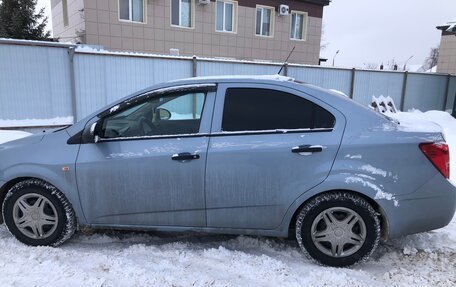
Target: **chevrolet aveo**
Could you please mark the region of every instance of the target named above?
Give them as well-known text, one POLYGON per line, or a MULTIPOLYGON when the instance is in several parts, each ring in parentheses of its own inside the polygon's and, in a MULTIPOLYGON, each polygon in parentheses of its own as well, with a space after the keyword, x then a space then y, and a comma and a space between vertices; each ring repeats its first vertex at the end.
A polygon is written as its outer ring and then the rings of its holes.
POLYGON ((78 227, 178 231, 193 231, 285 237, 294 235, 303 252, 318 263, 334 266, 348 266, 369 258, 380 240, 441 228, 450 222, 455 212, 456 189, 449 181, 449 149, 441 132, 414 132, 403 128, 401 124, 335 93, 281 76, 197 78, 164 83, 136 93, 100 110, 71 126, 54 132, 36 135, 0 145, 0 198, 3 221, 14 236, 24 244, 57 246, 70 238, 78 227))

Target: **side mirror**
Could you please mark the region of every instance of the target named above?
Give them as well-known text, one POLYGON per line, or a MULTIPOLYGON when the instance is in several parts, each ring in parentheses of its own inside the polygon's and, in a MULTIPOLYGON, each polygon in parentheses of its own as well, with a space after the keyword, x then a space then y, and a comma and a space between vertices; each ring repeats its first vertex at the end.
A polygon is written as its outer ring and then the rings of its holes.
POLYGON ((102 136, 101 130, 102 124, 102 120, 98 119, 94 119, 93 118, 94 122, 88 123, 85 127, 83 131, 82 129, 81 143, 96 143, 99 141, 101 134, 102 136))
POLYGON ((90 126, 90 130, 89 131, 94 143, 97 143, 99 140, 99 133, 98 126, 98 122, 99 121, 95 122, 90 126))
POLYGON ((158 108, 156 111, 158 115, 158 119, 161 120, 169 120, 171 117, 171 112, 166 109, 162 108, 158 108))

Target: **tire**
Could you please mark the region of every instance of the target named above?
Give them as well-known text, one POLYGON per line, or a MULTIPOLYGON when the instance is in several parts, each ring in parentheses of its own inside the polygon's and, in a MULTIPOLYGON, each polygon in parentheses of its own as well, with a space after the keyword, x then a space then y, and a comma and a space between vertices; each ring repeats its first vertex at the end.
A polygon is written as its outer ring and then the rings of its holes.
POLYGON ((347 192, 332 192, 319 195, 314 198, 304 205, 297 216, 296 225, 296 238, 299 245, 303 252, 311 259, 320 264, 336 267, 344 267, 353 265, 361 262, 367 260, 376 248, 380 239, 380 221, 376 212, 368 202, 361 197, 347 192))
POLYGON ((8 230, 22 243, 33 246, 58 246, 70 238, 75 233, 76 227, 76 218, 72 206, 63 194, 55 187, 43 181, 36 179, 30 179, 18 183, 11 188, 8 192, 3 203, 3 217, 8 230))

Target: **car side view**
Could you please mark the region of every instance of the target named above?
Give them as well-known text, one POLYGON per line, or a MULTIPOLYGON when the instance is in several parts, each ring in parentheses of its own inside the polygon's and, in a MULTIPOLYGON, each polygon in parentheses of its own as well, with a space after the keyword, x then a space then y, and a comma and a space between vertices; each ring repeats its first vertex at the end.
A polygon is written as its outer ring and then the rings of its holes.
POLYGON ((2 219, 10 231, 19 241, 32 246, 45 245, 56 246, 71 238, 78 226, 96 229, 127 229, 169 231, 191 231, 283 237, 294 236, 303 252, 318 263, 333 266, 349 266, 369 258, 379 241, 444 227, 452 220, 456 205, 456 188, 449 180, 449 149, 441 132, 423 132, 404 129, 401 124, 333 92, 281 76, 234 76, 196 78, 167 82, 138 92, 97 111, 69 127, 53 132, 35 135, 0 145, 0 198, 2 219))

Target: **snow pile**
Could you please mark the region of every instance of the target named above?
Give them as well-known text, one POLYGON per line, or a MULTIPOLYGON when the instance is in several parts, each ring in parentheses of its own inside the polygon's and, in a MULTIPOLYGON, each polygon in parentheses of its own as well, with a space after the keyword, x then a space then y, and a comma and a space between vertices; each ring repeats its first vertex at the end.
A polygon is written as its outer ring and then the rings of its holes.
POLYGON ((0 144, 2 144, 6 142, 22 138, 31 135, 31 133, 26 132, 22 131, 8 130, 0 130, 0 144))
MULTIPOLYGON (((384 112, 385 115, 398 121, 400 124, 397 128, 402 131, 413 132, 441 132, 442 130, 441 126, 428 118, 422 113, 415 110, 414 112, 400 112, 394 113, 384 112)), ((390 128, 389 126, 386 128, 390 128)))
POLYGON ((30 119, 16 120, 4 119, 0 119, 0 127, 31 127, 54 126, 62 126, 69 125, 73 124, 73 118, 72 116, 68 116, 66 117, 58 117, 47 119, 30 119))
POLYGON ((294 240, 241 236, 169 233, 98 233, 91 235, 78 233, 71 241, 58 248, 42 247, 28 247, 16 241, 7 231, 4 225, 0 226, 0 265, 2 272, 0 279, 0 286, 201 286, 399 286, 454 286, 456 257, 455 222, 444 230, 410 236, 380 245, 369 261, 352 269, 344 268, 339 269, 319 266, 304 257, 294 240), (23 266, 27 266, 27 271, 25 275, 23 266))

